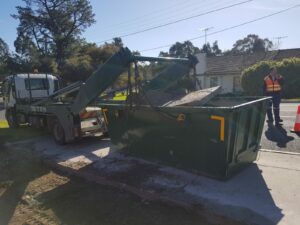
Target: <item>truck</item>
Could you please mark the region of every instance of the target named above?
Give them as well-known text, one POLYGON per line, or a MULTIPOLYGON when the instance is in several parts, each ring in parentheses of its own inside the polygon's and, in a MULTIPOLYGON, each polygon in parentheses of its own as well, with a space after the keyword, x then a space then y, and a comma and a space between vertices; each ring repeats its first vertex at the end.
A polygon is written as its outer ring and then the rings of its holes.
MULTIPOLYGON (((195 61, 186 58, 182 59, 138 56, 133 55, 128 48, 119 48, 121 49, 112 56, 95 71, 90 76, 86 81, 79 81, 64 87, 60 87, 58 79, 54 76, 49 74, 18 74, 7 77, 4 82, 4 104, 6 112, 6 116, 9 126, 13 128, 25 123, 38 128, 46 128, 51 131, 56 142, 60 144, 64 144, 69 143, 86 135, 93 134, 97 132, 107 133, 107 123, 104 110, 93 104, 105 90, 112 85, 121 74, 128 71, 128 82, 131 82, 133 75, 130 68, 134 65, 137 73, 137 61, 171 62, 175 65, 159 74, 158 78, 147 84, 150 88, 152 84, 169 82, 173 79, 182 76, 183 72, 188 72, 190 68, 195 66, 195 61)), ((128 83, 128 88, 127 95, 131 95, 133 89, 131 83, 128 83)), ((132 98, 127 96, 126 100, 128 104, 132 104, 132 98)), ((140 79, 135 77, 136 81, 140 79)))
MULTIPOLYGON (((50 131, 52 131, 55 141, 61 144, 66 143, 64 139, 64 133, 63 129, 58 121, 58 117, 54 114, 47 111, 46 107, 41 104, 46 100, 50 100, 62 87, 60 80, 55 76, 51 74, 24 73, 22 74, 16 74, 8 76, 4 79, 2 86, 4 107, 5 109, 5 116, 10 128, 16 128, 23 124, 25 124, 37 128, 46 128, 50 131)), ((101 108, 97 107, 83 107, 78 116, 78 123, 72 128, 77 129, 77 138, 100 133, 106 133, 106 127, 101 112, 101 108)), ((57 99, 56 104, 62 104, 62 99, 57 99)), ((74 85, 69 86, 73 87, 74 85)))

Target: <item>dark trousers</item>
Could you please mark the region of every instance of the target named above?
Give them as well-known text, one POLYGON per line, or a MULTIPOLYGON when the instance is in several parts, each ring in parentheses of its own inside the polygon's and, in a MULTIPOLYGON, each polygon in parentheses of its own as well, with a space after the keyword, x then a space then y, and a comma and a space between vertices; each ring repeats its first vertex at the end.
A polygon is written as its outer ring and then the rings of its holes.
POLYGON ((280 121, 280 107, 281 97, 280 93, 276 93, 272 95, 270 95, 272 98, 269 102, 268 104, 267 115, 269 121, 274 121, 272 111, 273 108, 274 117, 275 119, 275 123, 279 123, 280 121))

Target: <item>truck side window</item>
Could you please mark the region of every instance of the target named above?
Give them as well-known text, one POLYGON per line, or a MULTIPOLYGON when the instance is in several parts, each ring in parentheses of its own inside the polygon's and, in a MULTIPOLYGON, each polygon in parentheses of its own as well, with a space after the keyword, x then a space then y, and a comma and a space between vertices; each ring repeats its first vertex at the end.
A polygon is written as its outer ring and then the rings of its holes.
POLYGON ((49 83, 47 79, 37 78, 29 78, 31 79, 26 78, 25 81, 25 86, 26 90, 45 90, 49 89, 49 83))

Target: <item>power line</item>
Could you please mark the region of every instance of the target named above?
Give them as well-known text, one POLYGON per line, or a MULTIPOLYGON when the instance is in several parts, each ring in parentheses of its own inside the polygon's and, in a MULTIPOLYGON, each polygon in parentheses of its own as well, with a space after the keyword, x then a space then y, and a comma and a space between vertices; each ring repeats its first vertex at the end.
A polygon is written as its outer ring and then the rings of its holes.
MULTIPOLYGON (((122 35, 116 35, 113 37, 118 37, 122 38, 134 35, 156 29, 174 24, 184 21, 188 20, 205 15, 215 12, 230 8, 253 1, 254 0, 248 0, 246 1, 245 1, 234 4, 220 8, 216 9, 206 12, 196 15, 188 17, 170 22, 152 27, 130 33, 129 33, 122 35)), ((114 39, 113 38, 109 38, 111 39, 104 40, 96 43, 104 43, 114 39)))
MULTIPOLYGON (((110 34, 106 36, 115 36, 114 33, 119 33, 123 32, 130 33, 127 29, 134 28, 134 30, 145 29, 140 27, 143 26, 147 28, 148 27, 156 26, 156 25, 161 23, 161 21, 166 21, 166 23, 179 18, 179 14, 181 14, 183 18, 200 13, 199 10, 200 8, 202 13, 203 12, 217 8, 220 3, 222 3, 222 5, 226 5, 226 0, 221 2, 217 0, 216 2, 210 2, 212 1, 205 3, 204 5, 202 1, 200 5, 199 2, 187 5, 188 6, 181 7, 175 11, 171 10, 170 12, 170 9, 174 8, 174 6, 169 8, 170 13, 166 12, 164 12, 154 15, 156 14, 149 14, 149 16, 136 17, 136 18, 131 21, 133 22, 128 22, 120 23, 121 27, 115 26, 104 27, 100 29, 103 32, 107 32, 110 34), (157 24, 151 24, 151 22, 155 22, 157 24), (209 6, 213 6, 214 7, 209 7, 209 6), (161 14, 163 15, 158 15, 161 14)), ((234 4, 231 2, 239 2, 235 0, 229 0, 228 4, 234 4)))
POLYGON ((164 13, 164 11, 169 10, 172 8, 177 7, 181 5, 190 5, 190 3, 193 3, 192 0, 188 0, 183 2, 174 4, 164 8, 152 11, 148 13, 146 13, 140 16, 135 17, 131 19, 123 21, 119 23, 112 24, 108 25, 110 24, 106 25, 110 27, 115 27, 121 25, 125 25, 129 23, 137 21, 137 20, 140 21, 140 19, 147 17, 152 16, 156 14, 164 13))
MULTIPOLYGON (((243 23, 225 28, 214 32, 208 33, 207 36, 209 36, 227 31, 233 29, 255 22, 271 17, 275 15, 280 14, 282 13, 298 7, 300 6, 300 4, 298 4, 291 7, 287 8, 283 10, 278 11, 274 13, 269 14, 265 16, 254 19, 243 23)), ((140 52, 150 51, 164 48, 172 46, 174 44, 167 44, 169 45, 165 45, 153 48, 142 50, 140 52)), ((188 41, 191 41, 205 37, 205 35, 201 35, 201 36, 194 37, 190 39, 186 40, 188 41)))

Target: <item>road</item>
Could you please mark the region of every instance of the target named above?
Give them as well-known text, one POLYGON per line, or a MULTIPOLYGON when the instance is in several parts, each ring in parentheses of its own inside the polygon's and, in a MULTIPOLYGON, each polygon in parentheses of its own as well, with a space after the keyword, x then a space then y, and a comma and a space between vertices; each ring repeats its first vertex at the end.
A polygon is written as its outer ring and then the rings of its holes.
POLYGON ((294 123, 296 118, 297 108, 300 103, 281 103, 281 116, 283 120, 283 124, 282 128, 277 128, 274 126, 269 126, 265 123, 263 132, 262 136, 261 145, 263 149, 272 150, 284 151, 289 152, 296 152, 300 153, 300 137, 295 134, 289 131, 294 127, 294 123))
MULTIPOLYGON (((265 123, 261 141, 261 145, 263 149, 272 150, 291 152, 296 152, 300 153, 300 139, 297 135, 290 132, 290 129, 292 129, 295 121, 298 103, 281 103, 281 116, 283 120, 283 124, 282 129, 277 128, 274 126, 269 126, 265 123)), ((0 120, 5 120, 5 113, 4 113, 2 101, 0 99, 0 120)))

